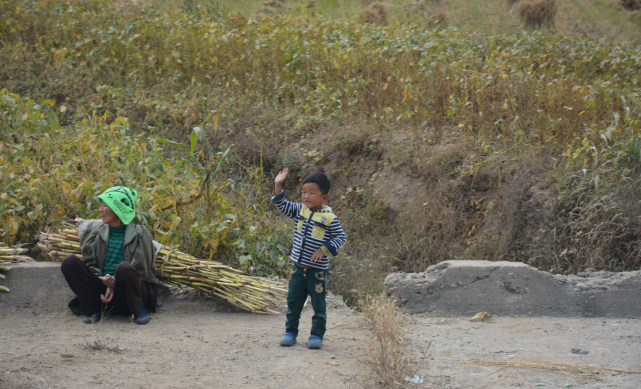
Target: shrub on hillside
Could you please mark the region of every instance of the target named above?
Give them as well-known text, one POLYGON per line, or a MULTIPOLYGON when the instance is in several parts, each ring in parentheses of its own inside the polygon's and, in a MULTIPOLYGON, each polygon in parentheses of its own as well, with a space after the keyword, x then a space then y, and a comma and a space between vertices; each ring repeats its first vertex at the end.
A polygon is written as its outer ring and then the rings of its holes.
POLYGON ((517 8, 519 16, 523 21, 527 29, 552 29, 555 25, 555 20, 558 9, 556 0, 521 0, 519 3, 517 8))
POLYGON ((361 20, 367 23, 371 23, 381 25, 387 25, 387 18, 389 11, 390 5, 378 1, 373 3, 372 3, 361 11, 359 14, 361 20))
POLYGON ((625 8, 629 10, 640 10, 641 8, 641 0, 620 0, 620 4, 625 8))
MULTIPOLYGON (((131 132, 128 119, 106 113, 102 116, 88 115, 71 126, 61 126, 52 100, 35 101, 8 93, 3 89, 0 93, 0 235, 8 244, 32 242, 40 230, 76 217, 97 219, 100 202, 97 196, 111 186, 127 186, 139 191, 135 222, 146 226, 161 243, 172 246, 180 245, 182 250, 198 257, 214 257, 260 275, 282 275, 285 265, 286 227, 274 223, 266 209, 268 205, 263 192, 256 192, 254 184, 247 180, 248 187, 236 183, 231 191, 231 181, 221 177, 235 172, 223 168, 228 154, 197 152, 203 136, 200 128, 194 131, 191 148, 187 158, 167 159, 160 142, 182 146, 176 143, 131 132)), ((65 111, 67 107, 61 106, 56 111, 65 111)))

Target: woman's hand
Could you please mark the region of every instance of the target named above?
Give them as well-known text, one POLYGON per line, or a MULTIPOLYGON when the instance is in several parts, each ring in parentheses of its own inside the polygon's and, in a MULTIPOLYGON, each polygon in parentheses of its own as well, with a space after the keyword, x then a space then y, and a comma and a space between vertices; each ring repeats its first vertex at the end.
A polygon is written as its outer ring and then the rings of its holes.
POLYGON ((115 277, 109 274, 105 275, 107 276, 99 277, 105 286, 113 288, 115 287, 115 277))
POLYGON ((290 171, 286 168, 281 171, 279 171, 279 172, 275 179, 275 194, 279 194, 282 190, 282 184, 285 180, 286 179, 289 172, 290 171))
POLYGON ((112 287, 108 287, 105 294, 101 294, 100 298, 103 303, 108 303, 112 300, 114 293, 114 288, 112 287))

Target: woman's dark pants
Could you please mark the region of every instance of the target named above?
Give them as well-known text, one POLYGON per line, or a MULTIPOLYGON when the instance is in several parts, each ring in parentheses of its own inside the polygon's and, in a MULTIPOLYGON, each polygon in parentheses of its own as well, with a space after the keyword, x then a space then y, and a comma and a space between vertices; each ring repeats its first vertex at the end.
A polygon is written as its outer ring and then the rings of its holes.
POLYGON ((297 336, 301 312, 308 295, 311 296, 311 301, 314 312, 312 319, 311 335, 315 335, 323 339, 326 329, 326 309, 327 271, 309 268, 305 268, 294 264, 291 275, 287 298, 288 309, 286 315, 286 332, 289 332, 297 336))
MULTIPOLYGON (((142 303, 148 300, 148 291, 137 270, 130 263, 124 262, 117 266, 114 277, 115 281, 114 294, 110 303, 103 310, 111 314, 128 316, 132 314, 137 317, 140 312, 142 303)), ((99 278, 75 255, 68 255, 61 264, 61 270, 69 286, 78 298, 82 314, 88 314, 102 308, 103 304, 99 296, 105 293, 107 288, 99 278)))

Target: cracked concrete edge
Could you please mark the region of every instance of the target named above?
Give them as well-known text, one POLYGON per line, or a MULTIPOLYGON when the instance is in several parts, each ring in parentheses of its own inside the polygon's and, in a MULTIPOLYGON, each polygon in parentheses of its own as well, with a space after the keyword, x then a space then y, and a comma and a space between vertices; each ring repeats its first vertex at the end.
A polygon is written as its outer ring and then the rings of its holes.
POLYGON ((434 265, 420 273, 392 273, 385 278, 385 294, 399 301, 399 308, 406 313, 417 313, 469 315, 484 311, 497 315, 513 315, 575 317, 621 317, 641 315, 641 271, 620 273, 605 272, 583 273, 568 276, 552 275, 522 263, 506 262, 451 260, 434 265))

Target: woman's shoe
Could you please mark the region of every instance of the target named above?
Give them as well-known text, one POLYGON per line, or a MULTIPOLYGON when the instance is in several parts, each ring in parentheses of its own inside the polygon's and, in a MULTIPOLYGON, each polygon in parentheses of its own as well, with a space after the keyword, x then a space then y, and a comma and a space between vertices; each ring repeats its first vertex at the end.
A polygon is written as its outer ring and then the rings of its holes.
POLYGON ((93 312, 85 315, 82 321, 86 324, 92 324, 97 322, 100 321, 101 315, 101 309, 98 309, 93 312))
POLYGON ((134 323, 142 325, 143 324, 147 324, 150 320, 150 319, 143 302, 139 315, 134 319, 134 323))

